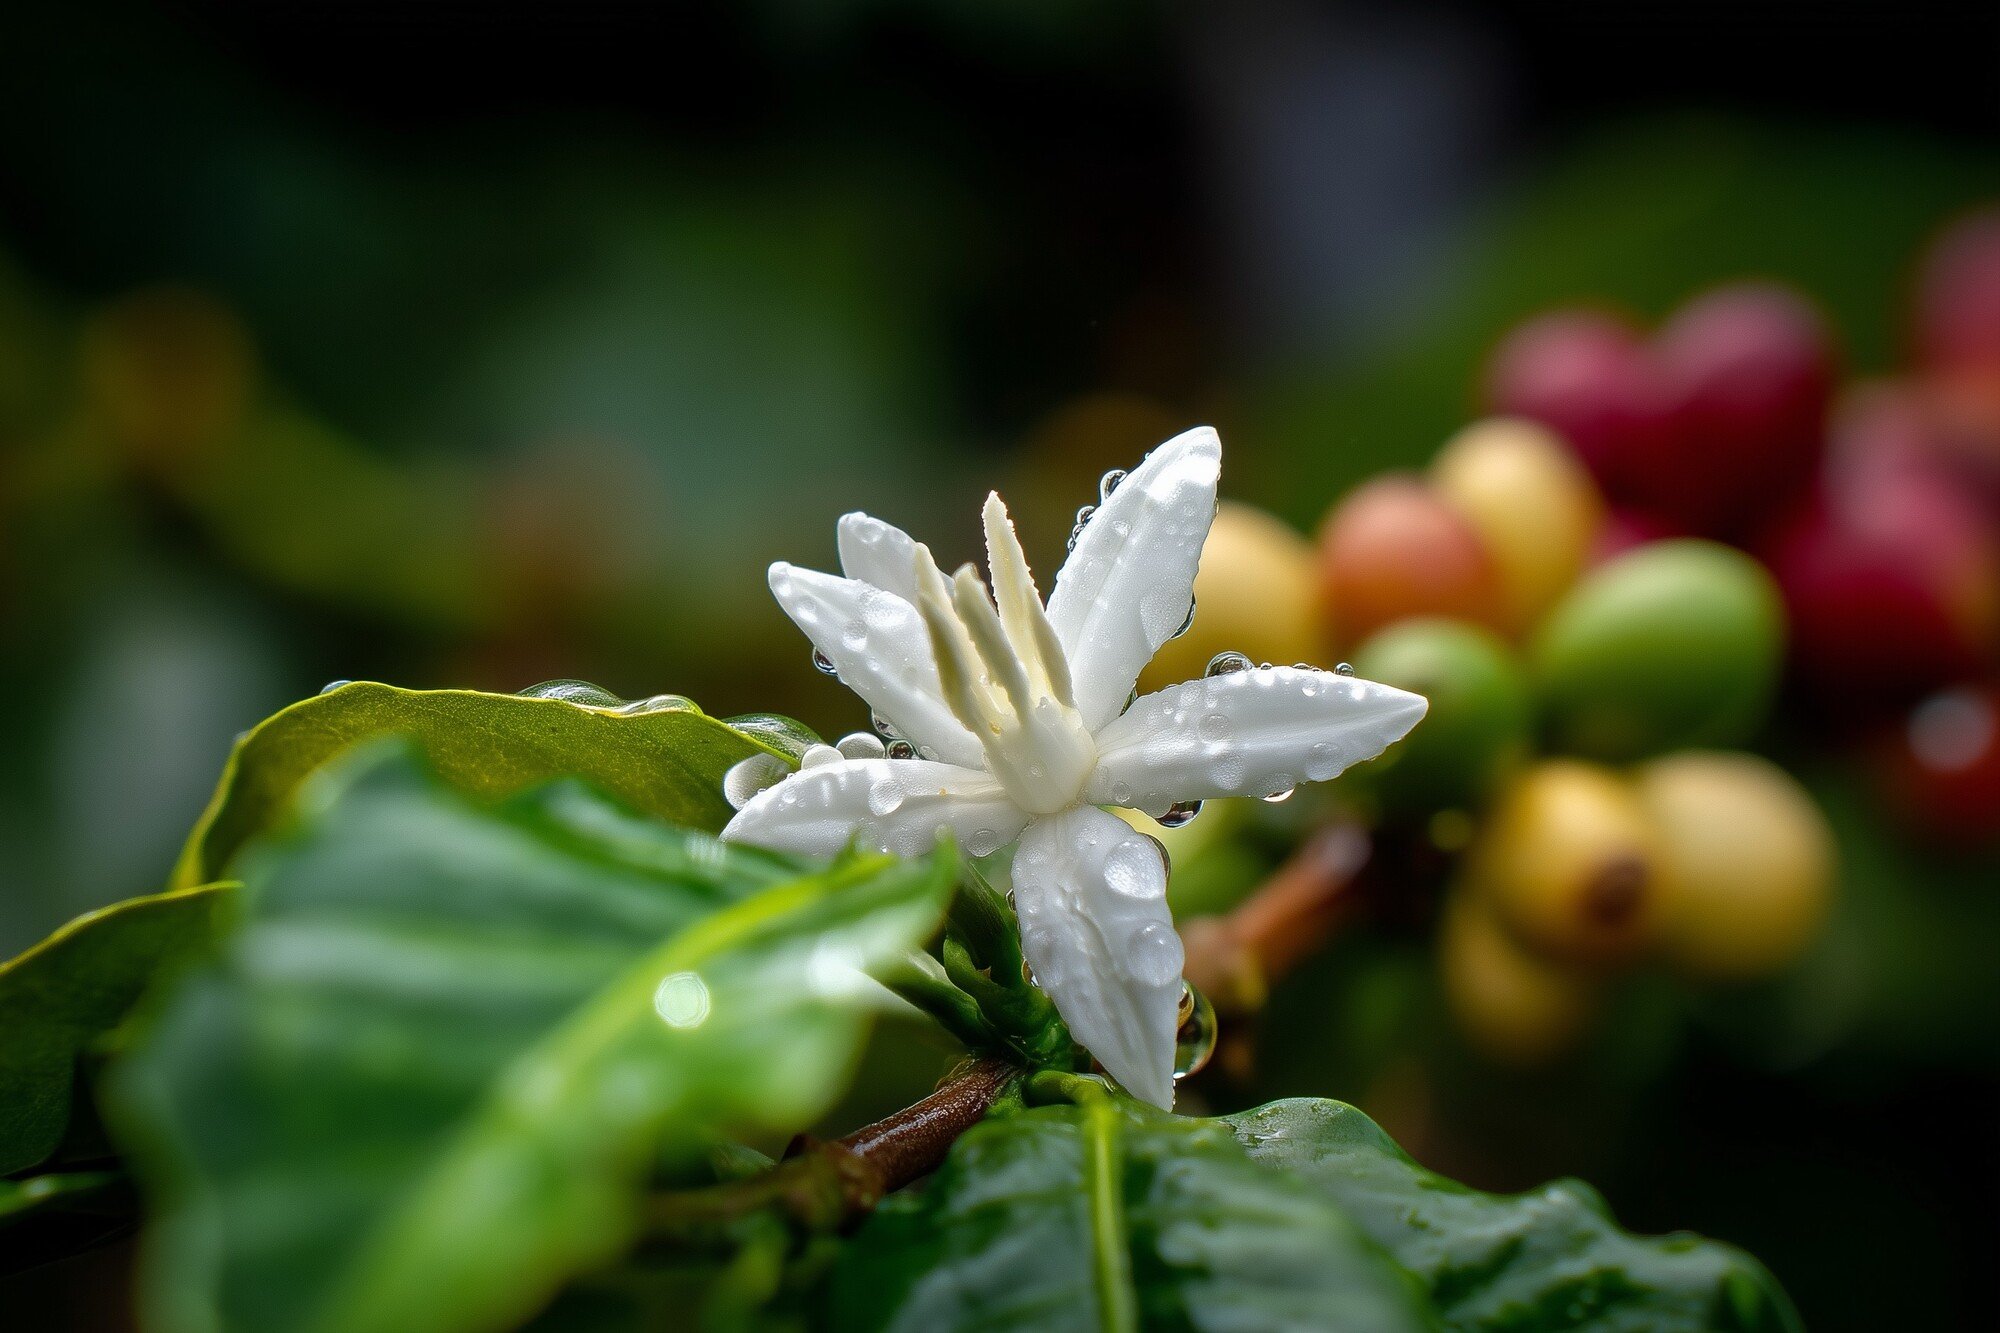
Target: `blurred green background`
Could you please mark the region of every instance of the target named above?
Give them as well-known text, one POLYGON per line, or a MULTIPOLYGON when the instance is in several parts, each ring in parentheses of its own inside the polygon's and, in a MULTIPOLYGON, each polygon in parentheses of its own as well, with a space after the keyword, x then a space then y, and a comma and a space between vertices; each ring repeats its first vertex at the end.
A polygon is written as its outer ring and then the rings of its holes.
MULTIPOLYGON (((865 721, 764 593, 768 562, 831 563, 834 516, 864 507, 923 534, 948 560, 972 553, 977 496, 1005 489, 1044 569, 1100 474, 1191 423, 1218 424, 1230 451, 1224 489, 1308 528, 1345 486, 1386 466, 1419 463, 1470 414, 1478 364, 1504 328, 1551 302, 1600 297, 1655 318, 1702 284, 1746 274, 1791 279, 1824 303, 1858 372, 1896 364, 1904 290, 1917 249, 1956 209, 2000 195, 2000 15, 1941 5, 1183 4, 862 0, 679 5, 235 5, 185 2, 21 7, 0 21, 0 941, 11 954, 76 912, 158 886, 237 732, 334 678, 507 689, 578 676, 628 696, 681 691, 715 714, 778 709, 836 735, 865 721)), ((1847 843, 1851 902, 1824 960, 1770 1005, 1784 1043, 1705 1035, 1650 1052, 1644 1013, 1620 1028, 1629 1058, 1532 1085, 1459 1067, 1484 1115, 1445 1168, 1492 1186, 1584 1171, 1636 1227, 1695 1226, 1769 1261, 1817 1328, 1946 1327, 1985 1307, 1979 1266, 1999 1242, 1993 866, 1894 842, 1850 773, 1804 758, 1847 843)), ((1418 953, 1357 937, 1278 995, 1259 1090, 1393 1100, 1406 1020, 1393 997, 1418 953)))

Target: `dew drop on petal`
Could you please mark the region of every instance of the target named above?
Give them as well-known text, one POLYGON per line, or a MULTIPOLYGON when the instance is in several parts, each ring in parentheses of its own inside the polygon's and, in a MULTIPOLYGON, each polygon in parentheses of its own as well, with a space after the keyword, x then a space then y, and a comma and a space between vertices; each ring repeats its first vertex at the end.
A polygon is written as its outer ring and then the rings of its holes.
POLYGON ((1175 1080, 1179 1081, 1199 1072, 1209 1061, 1215 1050, 1219 1034, 1219 1025, 1212 1005, 1204 994, 1190 983, 1184 982, 1181 1019, 1176 1038, 1175 1080))
POLYGON ((1268 794, 1262 798, 1266 803, 1279 804, 1289 800, 1294 793, 1295 787, 1286 787, 1268 794))
POLYGON ((1335 668, 1335 673, 1345 676, 1353 676, 1355 673, 1355 668, 1349 663, 1344 661, 1337 664, 1335 668))
POLYGON ((1202 717, 1196 728, 1198 736, 1205 741, 1220 741, 1228 736, 1231 725, 1229 717, 1222 712, 1210 712, 1202 717))
POLYGON ((901 784, 890 777, 877 780, 870 785, 867 795, 867 805, 871 813, 878 818, 889 816, 902 806, 905 797, 901 784))
POLYGON ((893 740, 898 736, 898 732, 891 722, 878 712, 871 712, 871 724, 876 732, 884 738, 893 740))
POLYGON ((812 666, 822 674, 832 677, 838 678, 838 670, 832 659, 819 649, 815 648, 812 653, 812 666))
POLYGON ((881 738, 869 732, 854 732, 840 738, 835 747, 844 758, 851 760, 860 760, 882 758, 886 753, 886 747, 881 738))
POLYGON ((906 740, 897 739, 888 743, 885 749, 885 757, 894 760, 914 759, 917 755, 916 747, 906 740))
POLYGON ((1178 628, 1173 633, 1172 638, 1178 638, 1188 633, 1191 629, 1195 621, 1197 610, 1197 602, 1191 595, 1185 616, 1178 628))
POLYGON ((1144 924, 1126 940, 1120 969, 1134 980, 1145 985, 1164 985, 1180 977, 1184 961, 1184 952, 1181 940, 1172 927, 1163 922, 1153 921, 1144 924))
POLYGON ((1185 826, 1198 816, 1202 808, 1202 801, 1197 800, 1176 803, 1156 819, 1162 827, 1169 829, 1177 829, 1185 826))
POLYGON ((965 842, 965 851, 973 857, 983 857, 991 855, 998 850, 1002 844, 1000 836, 996 830, 989 828, 977 828, 967 835, 965 842))
POLYGON ((1338 766, 1338 757, 1330 743, 1324 742, 1316 742, 1308 748, 1305 770, 1309 781, 1325 781, 1334 776, 1338 766))
POLYGON ((1226 651, 1215 655, 1205 668, 1204 675, 1208 677, 1218 677, 1233 674, 1251 669, 1252 664, 1249 658, 1240 652, 1226 651))
POLYGON ((320 689, 319 694, 323 695, 331 693, 354 682, 344 679, 337 679, 329 682, 320 689))
POLYGON ((1160 867, 1155 849, 1133 840, 1124 840, 1107 855, 1103 864, 1103 876, 1106 887, 1120 896, 1142 899, 1157 897, 1161 890, 1160 867))
POLYGON ((1113 469, 1104 473, 1100 478, 1099 487, 1100 503, 1107 501, 1120 483, 1125 479, 1128 474, 1126 469, 1113 469))

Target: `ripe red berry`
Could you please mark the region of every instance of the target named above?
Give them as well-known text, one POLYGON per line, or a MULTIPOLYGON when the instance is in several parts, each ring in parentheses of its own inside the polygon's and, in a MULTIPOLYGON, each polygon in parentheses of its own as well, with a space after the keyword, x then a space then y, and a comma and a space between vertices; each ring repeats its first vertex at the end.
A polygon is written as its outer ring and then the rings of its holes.
POLYGON ((2000 375, 2000 205, 1966 216, 1944 232, 1928 252, 1919 275, 1914 315, 1918 357, 1928 370, 2000 375))
POLYGON ((1611 496, 1621 495, 1623 461, 1658 431, 1659 413, 1641 332, 1627 321, 1608 311, 1578 308, 1549 312, 1517 326, 1496 348, 1487 368, 1486 397, 1491 412, 1539 421, 1564 438, 1611 496))
POLYGON ((1652 349, 1653 369, 1666 424, 1629 462, 1627 478, 1637 503, 1706 535, 1739 535, 1804 490, 1820 454, 1835 368, 1830 336, 1816 309, 1789 288, 1767 283, 1740 283, 1709 291, 1684 305, 1656 335, 1652 349))

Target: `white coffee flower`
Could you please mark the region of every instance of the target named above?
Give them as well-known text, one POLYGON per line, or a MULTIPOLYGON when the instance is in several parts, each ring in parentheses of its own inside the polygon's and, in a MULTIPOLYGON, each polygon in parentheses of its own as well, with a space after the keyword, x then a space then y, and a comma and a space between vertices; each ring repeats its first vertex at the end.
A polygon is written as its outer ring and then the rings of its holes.
POLYGON ((969 564, 947 579, 924 547, 896 528, 859 512, 839 520, 840 577, 774 563, 768 581, 778 601, 848 686, 917 751, 917 758, 874 757, 871 737, 853 737, 748 799, 723 833, 727 839, 810 854, 831 854, 851 841, 901 855, 921 855, 948 829, 972 856, 988 856, 1017 841, 1010 874, 1026 960, 1075 1037, 1135 1097, 1170 1108, 1183 952, 1166 904, 1166 867, 1158 844, 1100 807, 1134 807, 1158 818, 1180 802, 1283 792, 1379 754, 1424 716, 1426 700, 1401 690, 1307 667, 1260 667, 1189 681, 1126 703, 1143 666, 1186 622, 1200 552, 1214 514, 1221 452, 1215 431, 1201 427, 1165 443, 1119 483, 1079 533, 1045 608, 1004 505, 994 494, 983 510, 992 593, 969 564))

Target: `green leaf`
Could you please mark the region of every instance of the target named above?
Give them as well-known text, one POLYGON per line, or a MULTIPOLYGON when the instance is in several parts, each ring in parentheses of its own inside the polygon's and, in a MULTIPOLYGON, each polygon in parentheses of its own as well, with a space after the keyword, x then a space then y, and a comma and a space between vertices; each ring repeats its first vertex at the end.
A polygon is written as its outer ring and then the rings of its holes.
POLYGON ((22 1180, 0 1181, 0 1275, 13 1273, 81 1251, 125 1233, 136 1224, 137 1210, 127 1179, 120 1172, 98 1171, 41 1175, 22 1180))
POLYGON ((897 1196, 876 1212, 839 1259, 832 1285, 832 1327, 841 1330, 1043 1330, 1226 1329, 1243 1331, 1336 1328, 1384 1333, 1436 1327, 1420 1288, 1326 1202, 1296 1183, 1253 1163, 1223 1124, 1168 1115, 1125 1099, 1104 1096, 1079 1106, 1046 1107, 990 1120, 963 1135, 930 1185, 915 1196, 897 1196))
POLYGON ((801 1130, 837 1096, 857 1054, 875 989, 860 971, 919 944, 940 920, 956 869, 946 854, 921 863, 851 855, 824 869, 652 822, 567 781, 486 809, 434 781, 399 744, 357 754, 307 784, 293 829, 244 853, 245 915, 216 965, 189 978, 112 1082, 109 1108, 160 1211, 145 1252, 144 1300, 160 1330, 293 1329, 398 1333, 507 1327, 534 1310, 567 1276, 612 1261, 633 1239, 645 1178, 660 1158, 695 1153, 722 1136, 801 1130))
POLYGON ((126 1019, 158 972, 185 963, 213 940, 229 886, 210 885, 121 902, 77 918, 29 950, 0 966, 0 1176, 20 1172, 55 1156, 76 1123, 78 1064, 126 1019))
POLYGON ((1415 1163, 1366 1116, 1344 1103, 1292 1098, 1226 1118, 1254 1159, 1307 1182, 1334 1202, 1403 1265, 1426 1281, 1448 1328, 1456 1330, 1584 1330, 1593 1333, 1672 1333, 1677 1330, 1725 1330, 1736 1333, 1796 1330, 1801 1326, 1785 1295, 1759 1263, 1730 1247, 1685 1234, 1654 1238, 1635 1237, 1617 1228, 1599 1195, 1578 1180, 1560 1180, 1515 1197, 1486 1194, 1438 1176, 1415 1163))
POLYGON ((172 882, 179 888, 218 877, 244 842, 273 825, 305 778, 335 756, 366 739, 393 734, 417 739, 443 778, 477 796, 502 797, 562 775, 581 777, 643 813, 692 828, 718 831, 733 813, 721 794, 722 777, 735 762, 760 752, 795 761, 787 744, 773 744, 779 728, 760 716, 756 736, 706 715, 679 695, 615 706, 608 694, 583 695, 578 688, 534 697, 455 690, 419 691, 360 681, 291 705, 246 733, 232 750, 217 789, 183 851, 172 882))

